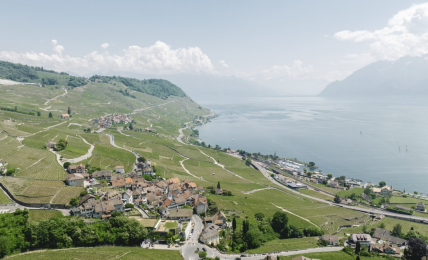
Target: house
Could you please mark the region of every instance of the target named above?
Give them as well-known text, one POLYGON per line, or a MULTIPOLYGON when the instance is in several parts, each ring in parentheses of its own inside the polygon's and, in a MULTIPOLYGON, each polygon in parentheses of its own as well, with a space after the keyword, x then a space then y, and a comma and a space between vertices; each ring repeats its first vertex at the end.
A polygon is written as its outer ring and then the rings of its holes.
POLYGON ((205 228, 203 232, 201 233, 200 238, 199 238, 202 243, 209 245, 213 244, 216 245, 219 243, 219 231, 217 230, 221 229, 217 226, 215 225, 210 225, 210 226, 205 228))
POLYGON ((390 243, 390 244, 394 244, 400 247, 403 246, 407 245, 407 240, 392 236, 390 231, 380 228, 376 228, 374 234, 373 233, 373 238, 377 238, 375 239, 386 241, 390 243))
POLYGON ((338 246, 339 244, 339 240, 338 236, 332 235, 324 235, 320 237, 320 240, 324 240, 328 242, 328 245, 338 246))
POLYGON ((188 209, 184 208, 178 209, 179 208, 171 210, 169 212, 168 218, 174 220, 181 220, 188 221, 191 219, 193 211, 192 209, 188 209))
POLYGON ((210 217, 206 217, 204 218, 205 224, 205 226, 212 224, 216 225, 222 228, 224 228, 226 227, 226 223, 227 219, 224 213, 219 210, 218 212, 213 215, 215 216, 210 217))
POLYGON ((85 187, 84 186, 85 177, 81 174, 77 173, 73 173, 66 176, 66 181, 69 186, 81 187, 85 187))
POLYGON ((372 189, 373 193, 378 194, 383 196, 390 195, 392 193, 393 189, 393 188, 388 186, 384 186, 380 188, 372 187, 372 189))
POLYGON ((86 195, 82 197, 79 203, 80 204, 84 204, 84 203, 93 201, 97 198, 94 195, 90 194, 86 194, 86 195))
POLYGON ((125 173, 125 171, 124 166, 116 166, 115 169, 116 173, 123 173, 121 174, 125 173))
POLYGON ((131 190, 129 189, 126 190, 126 191, 122 193, 122 199, 126 205, 128 203, 133 203, 133 195, 131 190))
POLYGON ((383 244, 375 244, 371 246, 371 251, 374 252, 389 254, 393 254, 393 255, 397 254, 401 254, 401 252, 400 248, 395 245, 392 245, 388 242, 387 242, 383 244))
POLYGON ((67 169, 70 174, 79 173, 77 174, 82 174, 86 173, 85 165, 81 164, 77 164, 79 165, 69 165, 67 169))
POLYGON ((360 242, 360 245, 363 246, 367 246, 369 247, 372 242, 372 239, 370 235, 369 234, 357 233, 356 234, 352 234, 349 239, 349 243, 355 246, 357 242, 360 242))
POLYGON ((51 141, 46 143, 46 147, 49 149, 55 149, 56 147, 56 142, 51 141))
POLYGON ((199 214, 205 214, 208 208, 208 206, 207 199, 204 197, 199 197, 194 203, 194 208, 196 213, 199 214))
POLYGON ((339 183, 335 181, 332 181, 329 183, 332 188, 338 188, 339 187, 339 183))
POLYGON ((113 180, 109 183, 111 183, 111 187, 120 188, 125 188, 125 181, 124 179, 120 179, 118 180, 113 180))
POLYGON ((91 174, 91 177, 100 180, 104 180, 111 181, 112 177, 112 172, 107 170, 103 170, 99 171, 96 171, 91 174))
POLYGON ((425 205, 421 202, 416 205, 416 210, 419 211, 425 212, 425 205))
POLYGON ((150 175, 151 176, 155 175, 155 174, 152 167, 151 166, 147 166, 143 168, 142 173, 142 174, 146 175, 150 175))
POLYGON ((215 188, 215 193, 218 195, 222 195, 223 194, 223 190, 218 188, 215 188))
POLYGON ((62 114, 61 113, 60 118, 65 119, 69 119, 70 117, 70 115, 66 113, 67 114, 62 114))

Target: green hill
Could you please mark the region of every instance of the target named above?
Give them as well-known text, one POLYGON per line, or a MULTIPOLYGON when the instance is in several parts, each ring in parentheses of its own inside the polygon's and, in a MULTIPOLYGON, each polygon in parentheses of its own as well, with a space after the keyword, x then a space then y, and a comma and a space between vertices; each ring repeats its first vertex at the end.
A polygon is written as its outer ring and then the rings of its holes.
MULTIPOLYGON (((58 72, 51 70, 47 70, 42 67, 31 66, 13 63, 4 61, 0 61, 0 78, 7 79, 19 82, 30 83, 39 83, 45 86, 67 86, 73 88, 87 85, 88 81, 85 77, 76 77, 64 72, 58 72)), ((117 76, 105 76, 95 75, 89 78, 92 83, 101 82, 124 87, 125 91, 121 90, 117 90, 127 96, 135 97, 134 95, 130 95, 126 88, 136 91, 163 99, 175 96, 176 97, 186 97, 185 92, 169 81, 161 79, 150 79, 142 80, 117 76)))
POLYGON ((171 96, 186 97, 186 94, 178 87, 170 82, 166 80, 160 79, 156 79, 140 80, 132 78, 128 78, 117 76, 103 76, 95 75, 90 78, 91 81, 94 82, 98 80, 102 81, 104 83, 112 83, 110 84, 120 83, 132 90, 144 93, 150 95, 165 99, 171 96))

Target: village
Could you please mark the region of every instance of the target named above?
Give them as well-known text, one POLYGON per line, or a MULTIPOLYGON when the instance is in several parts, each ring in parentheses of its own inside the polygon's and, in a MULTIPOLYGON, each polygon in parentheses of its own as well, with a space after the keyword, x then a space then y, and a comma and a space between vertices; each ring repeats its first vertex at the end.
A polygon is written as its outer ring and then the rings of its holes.
MULTIPOLYGON (((156 234, 157 242, 172 244, 172 237, 175 242, 190 240, 195 233, 199 236, 193 238, 205 244, 214 246, 219 243, 221 230, 228 228, 231 224, 227 222, 225 214, 220 211, 213 212, 212 216, 207 216, 209 205, 208 200, 204 195, 205 191, 204 187, 198 186, 193 182, 188 180, 181 181, 177 178, 163 179, 156 176, 150 161, 136 163, 136 172, 126 173, 123 166, 116 166, 114 171, 102 170, 89 173, 83 164, 71 165, 67 167, 68 174, 66 178, 67 185, 86 188, 77 200, 72 201, 73 206, 70 210, 70 215, 83 217, 88 220, 106 220, 113 216, 124 214, 136 219, 142 224, 156 234), (202 228, 202 232, 193 232, 195 225, 202 228)), ((143 244, 153 245, 153 240, 143 241, 143 244)), ((224 191, 215 187, 215 192, 220 195, 224 191)))

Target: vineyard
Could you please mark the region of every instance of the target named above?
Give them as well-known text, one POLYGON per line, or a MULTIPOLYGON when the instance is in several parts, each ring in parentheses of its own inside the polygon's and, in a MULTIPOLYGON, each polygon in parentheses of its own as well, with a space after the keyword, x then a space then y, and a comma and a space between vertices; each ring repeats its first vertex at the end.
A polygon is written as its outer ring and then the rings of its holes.
POLYGON ((77 187, 65 186, 61 188, 61 189, 57 194, 53 200, 52 203, 55 204, 63 204, 67 205, 70 202, 71 198, 79 196, 80 192, 83 191, 83 188, 77 187))

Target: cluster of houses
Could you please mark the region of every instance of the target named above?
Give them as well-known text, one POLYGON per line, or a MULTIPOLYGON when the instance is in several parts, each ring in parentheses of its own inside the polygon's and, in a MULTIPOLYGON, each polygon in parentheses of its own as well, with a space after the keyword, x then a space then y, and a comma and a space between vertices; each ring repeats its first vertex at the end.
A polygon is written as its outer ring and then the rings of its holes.
POLYGON ((80 202, 78 207, 74 207, 71 211, 72 215, 77 215, 85 217, 108 217, 114 212, 123 212, 123 206, 128 203, 147 208, 152 211, 157 211, 165 219, 185 221, 190 220, 194 211, 199 214, 205 213, 208 208, 208 203, 206 197, 201 194, 205 191, 202 187, 197 187, 195 183, 188 180, 182 182, 177 178, 173 178, 166 180, 162 180, 156 179, 152 181, 148 181, 134 173, 128 174, 124 176, 121 174, 113 174, 108 171, 97 171, 91 174, 91 178, 95 179, 99 181, 104 180, 108 181, 111 187, 108 192, 100 192, 86 195, 80 202), (96 195, 100 198, 95 200, 96 195), (188 207, 183 208, 186 204, 188 207))
POLYGON ((141 162, 136 164, 136 171, 132 173, 125 174, 125 167, 122 165, 115 166, 114 172, 106 170, 98 171, 88 174, 84 164, 70 165, 68 166, 67 170, 69 174, 66 177, 66 182, 69 186, 84 187, 86 188, 91 187, 101 187, 100 180, 106 180, 111 187, 118 188, 128 188, 130 184, 130 181, 127 182, 127 176, 133 176, 142 179, 142 175, 147 175, 154 176, 155 174, 152 166, 150 161, 143 163, 141 162))
POLYGON ((94 123, 98 125, 101 128, 108 128, 112 126, 114 124, 121 124, 119 123, 127 124, 133 121, 128 115, 124 114, 111 114, 113 115, 103 116, 102 116, 94 120, 94 123))
MULTIPOLYGON (((402 251, 407 245, 408 241, 404 239, 397 237, 392 236, 390 231, 380 228, 376 228, 374 231, 372 237, 370 234, 360 233, 351 234, 347 242, 351 247, 356 247, 356 244, 359 243, 361 247, 366 246, 370 252, 376 252, 382 254, 387 254, 399 257, 402 255, 402 251)), ((339 246, 339 240, 338 236, 334 235, 324 235, 319 238, 322 240, 327 241, 328 245, 335 246, 339 246)))
POLYGON ((307 189, 308 187, 308 186, 302 183, 290 180, 281 175, 277 174, 275 174, 274 178, 279 182, 289 187, 289 188, 296 189, 307 189))

